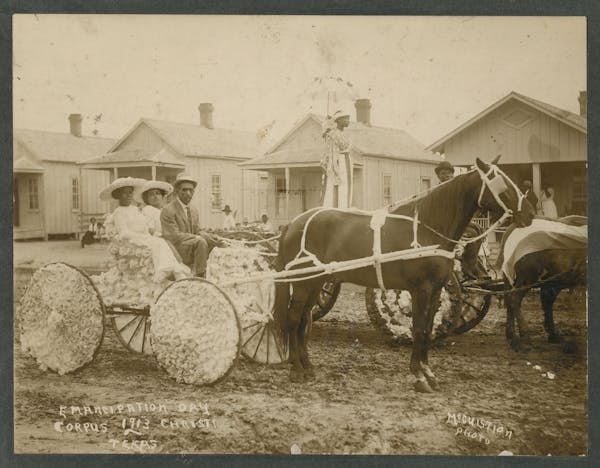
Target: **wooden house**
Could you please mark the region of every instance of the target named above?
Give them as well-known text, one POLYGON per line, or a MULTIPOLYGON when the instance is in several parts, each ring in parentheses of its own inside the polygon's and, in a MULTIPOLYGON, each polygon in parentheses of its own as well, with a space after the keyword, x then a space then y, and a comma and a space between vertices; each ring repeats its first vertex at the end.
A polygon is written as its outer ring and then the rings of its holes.
MULTIPOLYGON (((371 125, 371 102, 367 99, 356 100, 356 122, 351 122, 349 127, 345 129, 351 142, 351 156, 353 160, 353 206, 363 209, 372 210, 413 195, 438 183, 433 169, 442 160, 424 149, 424 145, 402 130, 371 125)), ((298 214, 321 204, 323 185, 320 163, 325 151, 325 144, 322 134, 323 116, 308 114, 297 123, 288 133, 263 156, 241 164, 245 168, 268 172, 267 212, 274 224, 279 225, 286 223, 298 214)))
POLYGON ((255 172, 242 169, 238 164, 258 155, 258 140, 255 133, 228 129, 214 128, 213 123, 213 104, 204 103, 199 106, 200 120, 198 124, 177 123, 160 120, 142 118, 103 155, 82 164, 84 168, 99 170, 109 173, 111 179, 130 176, 172 183, 179 172, 184 172, 194 177, 199 182, 192 202, 199 209, 201 226, 208 228, 222 227, 224 217, 222 210, 226 204, 237 212, 236 219, 241 222, 245 217, 250 221, 258 220, 265 208, 265 202, 260 199, 260 183, 267 180, 255 172))
POLYGON ((427 149, 445 156, 452 164, 460 166, 471 166, 476 155, 488 161, 501 154, 500 166, 518 185, 524 180, 532 181, 534 190, 539 198, 541 188, 553 187, 555 191, 554 198, 559 216, 587 213, 587 94, 584 90, 579 96, 580 114, 576 114, 518 93, 512 92, 487 108, 451 132, 430 145, 427 149))
POLYGON ((114 144, 115 140, 105 138, 81 136, 81 114, 70 114, 70 133, 58 133, 35 130, 15 129, 13 135, 13 239, 44 238, 79 234, 81 230, 81 213, 104 213, 109 207, 98 199, 97 194, 101 188, 108 184, 108 175, 95 171, 83 170, 77 163, 103 154, 114 144))

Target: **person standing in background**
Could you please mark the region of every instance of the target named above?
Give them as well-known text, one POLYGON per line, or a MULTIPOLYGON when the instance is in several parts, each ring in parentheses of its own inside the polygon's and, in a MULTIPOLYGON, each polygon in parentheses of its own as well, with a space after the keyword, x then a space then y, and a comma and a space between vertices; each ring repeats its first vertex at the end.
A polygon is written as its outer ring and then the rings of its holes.
POLYGON ((538 198, 533 189, 532 184, 530 180, 524 180, 522 184, 521 190, 526 196, 526 198, 530 203, 534 209, 535 213, 539 212, 538 211, 538 198))
POLYGON ((554 199, 554 191, 553 187, 549 186, 542 190, 540 195, 541 199, 541 214, 546 217, 551 218, 558 218, 557 208, 554 199))

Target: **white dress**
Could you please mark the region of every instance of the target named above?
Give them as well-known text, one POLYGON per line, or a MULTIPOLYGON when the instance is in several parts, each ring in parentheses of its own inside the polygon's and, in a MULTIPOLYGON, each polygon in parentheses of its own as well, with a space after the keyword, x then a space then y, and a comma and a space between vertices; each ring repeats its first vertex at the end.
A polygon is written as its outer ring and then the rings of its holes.
POLYGON ((155 207, 150 205, 146 205, 142 210, 142 214, 145 216, 147 223, 148 228, 151 230, 153 236, 160 237, 162 236, 162 227, 160 217, 161 210, 155 207))
POLYGON ((223 229, 227 230, 230 229, 234 229, 236 225, 235 219, 233 215, 233 214, 230 213, 225 215, 225 218, 223 224, 223 229))
POLYGON ((172 251, 164 239, 150 235, 148 230, 146 218, 138 208, 134 206, 119 206, 112 212, 112 217, 117 235, 121 238, 136 244, 145 246, 151 249, 155 273, 154 278, 154 282, 161 282, 173 273, 176 279, 189 276, 191 273, 188 267, 182 263, 178 262, 172 251))
POLYGON ((542 190, 541 199, 541 205, 542 213, 545 217, 554 218, 558 217, 556 204, 553 199, 553 195, 546 196, 542 190))
POLYGON ((327 177, 323 205, 325 207, 347 208, 351 206, 352 200, 352 161, 349 154, 350 148, 350 143, 345 133, 337 128, 333 128, 325 133, 326 150, 322 163, 325 169, 327 177))

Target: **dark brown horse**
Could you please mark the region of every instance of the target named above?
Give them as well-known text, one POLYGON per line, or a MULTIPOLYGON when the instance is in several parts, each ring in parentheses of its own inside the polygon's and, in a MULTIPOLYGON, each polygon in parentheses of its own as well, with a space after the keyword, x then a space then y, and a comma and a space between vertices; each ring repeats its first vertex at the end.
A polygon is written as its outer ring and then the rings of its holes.
MULTIPOLYGON (((414 216, 417 209, 420 222, 417 231, 418 242, 424 246, 439 245, 444 251, 451 252, 477 209, 489 210, 496 219, 508 210, 512 212, 515 224, 526 226, 532 221, 533 209, 515 185, 498 169, 477 159, 475 169, 436 187, 426 195, 402 205, 391 212, 397 215, 414 216)), ((374 232, 370 227, 371 217, 362 213, 332 209, 322 210, 317 209, 304 213, 292 221, 282 232, 276 269, 282 270, 302 252, 302 239, 305 239, 304 251, 308 251, 324 264, 367 257, 373 254, 374 232)), ((434 315, 438 308, 440 293, 450 274, 453 261, 447 256, 426 256, 381 264, 385 288, 408 290, 412 295, 413 335, 413 347, 410 368, 417 380, 415 386, 417 391, 429 392, 438 385, 435 377, 428 365, 428 349, 434 315)), ((332 280, 375 288, 379 287, 375 267, 367 266, 344 272, 333 272, 329 275, 295 281, 291 289, 287 283, 278 283, 276 287, 275 320, 281 327, 283 342, 289 346, 290 380, 300 382, 315 375, 308 356, 306 332, 311 310, 325 281, 332 280)), ((410 249, 413 242, 413 222, 403 219, 388 218, 381 229, 381 252, 390 252, 410 249)))
MULTIPOLYGON (((587 286, 587 244, 585 247, 568 249, 546 249, 527 254, 517 261, 514 266, 515 276, 513 293, 507 294, 505 299, 507 313, 506 336, 514 350, 527 351, 530 346, 530 340, 528 324, 521 311, 521 302, 530 289, 529 285, 538 285, 540 289, 540 295, 541 303, 544 314, 544 326, 549 342, 557 343, 562 340, 555 328, 553 313, 553 305, 560 292, 564 289, 569 289, 579 286, 587 286), (519 328, 519 338, 515 337, 515 317, 519 328)), ((587 218, 579 216, 571 216, 557 220, 566 224, 578 226, 587 225, 587 218)), ((502 244, 504 246, 505 239, 512 233, 512 229, 506 232, 502 244)), ((507 288, 512 287, 505 275, 505 281, 507 288)))

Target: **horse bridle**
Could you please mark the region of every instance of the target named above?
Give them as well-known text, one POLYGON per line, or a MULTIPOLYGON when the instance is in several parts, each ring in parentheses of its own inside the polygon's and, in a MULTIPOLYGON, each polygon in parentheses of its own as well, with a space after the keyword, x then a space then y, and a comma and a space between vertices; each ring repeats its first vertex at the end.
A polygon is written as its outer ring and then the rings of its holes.
POLYGON ((504 220, 509 218, 514 215, 513 211, 504 203, 500 197, 501 194, 509 189, 506 183, 507 179, 513 187, 518 197, 517 208, 517 212, 521 212, 523 201, 526 197, 509 177, 500 169, 495 165, 491 164, 489 170, 485 172, 477 166, 476 168, 482 181, 482 184, 477 203, 478 207, 483 208, 481 202, 486 188, 488 188, 493 197, 498 204, 504 211, 504 213, 497 224, 501 224, 504 220))

